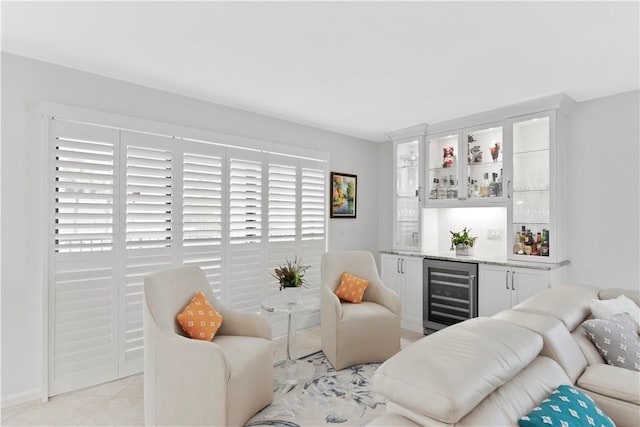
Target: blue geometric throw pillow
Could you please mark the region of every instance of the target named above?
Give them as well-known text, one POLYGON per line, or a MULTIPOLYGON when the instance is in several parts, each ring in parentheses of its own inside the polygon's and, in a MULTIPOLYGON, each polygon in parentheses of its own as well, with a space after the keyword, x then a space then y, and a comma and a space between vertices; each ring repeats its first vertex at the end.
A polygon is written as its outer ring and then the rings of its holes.
POLYGON ((560 385, 557 389, 553 391, 549 397, 542 402, 539 406, 534 408, 529 414, 519 419, 518 423, 520 427, 547 427, 551 426, 566 427, 616 427, 613 422, 596 404, 589 396, 579 391, 570 385, 560 385))

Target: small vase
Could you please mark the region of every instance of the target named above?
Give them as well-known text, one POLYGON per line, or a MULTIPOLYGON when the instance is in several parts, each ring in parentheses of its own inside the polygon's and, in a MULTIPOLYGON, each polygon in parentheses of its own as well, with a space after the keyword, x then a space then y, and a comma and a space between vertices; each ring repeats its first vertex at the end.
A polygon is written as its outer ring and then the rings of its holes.
POLYGON ((469 256, 473 254, 473 248, 470 246, 466 244, 457 244, 455 248, 456 255, 467 256, 469 256))
POLYGON ((281 289, 283 300, 287 303, 295 303, 299 302, 302 297, 302 287, 286 287, 281 289))

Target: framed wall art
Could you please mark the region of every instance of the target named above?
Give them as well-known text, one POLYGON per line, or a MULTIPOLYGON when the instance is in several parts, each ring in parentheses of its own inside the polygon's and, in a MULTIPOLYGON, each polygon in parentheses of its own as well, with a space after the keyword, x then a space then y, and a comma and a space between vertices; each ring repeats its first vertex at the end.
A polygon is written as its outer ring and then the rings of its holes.
POLYGON ((355 175, 335 172, 331 172, 330 184, 330 218, 356 218, 357 186, 357 176, 355 175))

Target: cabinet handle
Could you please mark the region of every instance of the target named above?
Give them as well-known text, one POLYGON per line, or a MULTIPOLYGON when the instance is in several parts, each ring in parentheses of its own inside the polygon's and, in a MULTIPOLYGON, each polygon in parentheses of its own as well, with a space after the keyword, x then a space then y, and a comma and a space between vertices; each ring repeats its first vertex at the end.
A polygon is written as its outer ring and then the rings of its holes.
POLYGON ((510 199, 512 196, 511 185, 512 181, 510 180, 508 180, 507 183, 507 197, 510 199))
POLYGON ((515 291, 514 281, 515 275, 515 271, 512 271, 511 286, 511 290, 515 291))
POLYGON ((423 187, 419 186, 415 193, 415 194, 418 198, 419 203, 420 202, 422 201, 421 194, 421 188, 423 187))
POLYGON ((400 274, 400 262, 401 258, 398 258, 397 261, 397 273, 400 274))
POLYGON ((475 275, 470 275, 468 280, 469 288, 469 318, 472 318, 476 316, 476 313, 474 309, 475 305, 474 300, 474 284, 476 277, 475 275))
POLYGON ((400 273, 403 274, 404 274, 404 260, 405 262, 404 258, 401 258, 400 269, 400 273))
POLYGON ((509 290, 509 286, 508 279, 509 272, 508 269, 505 273, 505 287, 508 291, 509 290))

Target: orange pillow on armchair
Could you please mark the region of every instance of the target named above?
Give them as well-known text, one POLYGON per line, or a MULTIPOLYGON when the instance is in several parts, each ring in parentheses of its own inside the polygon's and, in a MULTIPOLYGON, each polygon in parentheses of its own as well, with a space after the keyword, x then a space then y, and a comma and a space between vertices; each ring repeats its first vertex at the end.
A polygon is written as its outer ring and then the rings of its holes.
POLYGON ((334 293, 342 300, 354 303, 361 303, 366 289, 369 283, 369 281, 354 276, 347 272, 344 272, 341 278, 341 282, 334 293))

